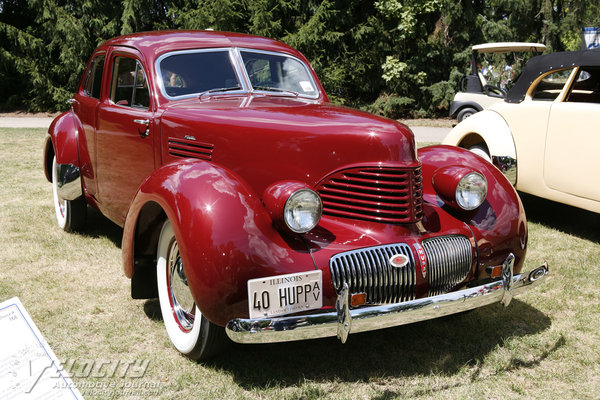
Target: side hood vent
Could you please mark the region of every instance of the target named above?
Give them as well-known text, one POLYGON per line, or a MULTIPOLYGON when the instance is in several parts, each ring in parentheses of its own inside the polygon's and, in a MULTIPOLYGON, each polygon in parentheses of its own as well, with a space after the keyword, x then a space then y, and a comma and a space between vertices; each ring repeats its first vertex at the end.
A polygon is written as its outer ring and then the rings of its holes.
POLYGON ((171 137, 168 140, 169 155, 184 158, 194 158, 209 161, 212 159, 212 155, 214 148, 214 144, 203 143, 191 140, 171 137))

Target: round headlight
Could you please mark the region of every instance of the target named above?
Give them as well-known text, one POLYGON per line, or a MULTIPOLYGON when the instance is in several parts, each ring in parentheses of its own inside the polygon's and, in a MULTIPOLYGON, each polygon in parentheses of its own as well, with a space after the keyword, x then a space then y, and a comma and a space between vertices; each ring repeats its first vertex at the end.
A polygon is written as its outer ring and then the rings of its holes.
POLYGON ((287 200, 284 209, 284 220, 289 229, 297 233, 305 233, 311 230, 317 225, 320 220, 322 212, 322 203, 320 197, 313 190, 307 189, 300 189, 291 194, 287 200))
POLYGON ((472 210, 480 206, 485 200, 487 193, 487 183, 484 176, 476 172, 472 172, 462 177, 456 187, 455 198, 458 205, 465 210, 472 210))

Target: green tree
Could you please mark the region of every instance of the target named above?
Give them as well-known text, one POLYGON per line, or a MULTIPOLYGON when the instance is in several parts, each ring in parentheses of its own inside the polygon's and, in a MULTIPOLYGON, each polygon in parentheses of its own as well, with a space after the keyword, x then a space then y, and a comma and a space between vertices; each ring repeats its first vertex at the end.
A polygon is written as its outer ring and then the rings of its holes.
POLYGON ((66 101, 71 95, 78 82, 85 63, 93 50, 99 43, 117 34, 118 26, 114 21, 120 11, 107 2, 100 0, 57 1, 53 0, 12 0, 3 2, 0 21, 0 72, 11 79, 1 79, 2 91, 8 95, 0 100, 0 108, 25 108, 31 111, 53 110, 66 108, 66 101))
POLYGON ((256 34, 281 40, 303 52, 311 62, 333 101, 371 110, 391 117, 445 115, 461 75, 469 70, 470 48, 473 44, 494 41, 542 41, 553 51, 578 49, 581 42, 581 27, 600 25, 600 4, 594 0, 254 0, 0 0, 0 89, 4 96, 0 100, 0 109, 25 108, 32 111, 62 109, 76 87, 86 62, 96 46, 105 40, 119 34, 161 29, 210 29, 256 34))

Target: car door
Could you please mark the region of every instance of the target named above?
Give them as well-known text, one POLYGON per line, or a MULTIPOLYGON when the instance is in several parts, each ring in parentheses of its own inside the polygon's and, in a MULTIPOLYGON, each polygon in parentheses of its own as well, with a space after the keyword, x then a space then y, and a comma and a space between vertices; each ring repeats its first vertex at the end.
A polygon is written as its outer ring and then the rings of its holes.
POLYGON ((73 110, 81 123, 83 130, 83 137, 80 137, 79 143, 80 151, 80 167, 84 186, 88 194, 95 197, 97 190, 97 185, 95 172, 96 164, 96 133, 97 115, 104 81, 103 77, 105 61, 105 52, 101 51, 94 55, 84 75, 83 85, 70 101, 73 110))
POLYGON ((110 84, 108 98, 99 106, 97 128, 97 161, 98 199, 104 213, 120 225, 124 222, 130 203, 143 180, 151 174, 154 168, 153 136, 155 136, 150 88, 147 81, 147 75, 140 56, 129 49, 114 49, 110 55, 110 84))
POLYGON ((545 150, 544 167, 544 181, 549 188, 583 198, 600 201, 600 180, 597 175, 600 170, 600 158, 597 153, 600 146, 600 67, 581 67, 578 72, 564 101, 553 103, 549 116, 545 150))

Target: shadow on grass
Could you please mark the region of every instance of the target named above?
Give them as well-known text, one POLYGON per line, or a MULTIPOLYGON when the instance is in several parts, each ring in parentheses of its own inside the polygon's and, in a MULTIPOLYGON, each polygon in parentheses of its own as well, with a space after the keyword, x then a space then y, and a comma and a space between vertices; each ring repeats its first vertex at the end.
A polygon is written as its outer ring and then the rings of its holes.
MULTIPOLYGON (((336 338, 263 345, 232 345, 225 353, 204 365, 229 372, 238 385, 247 389, 302 385, 307 380, 318 382, 340 381, 345 382, 368 382, 373 379, 421 376, 430 374, 447 375, 455 374, 466 366, 477 366, 472 375, 473 380, 478 379, 481 365, 489 353, 511 338, 533 335, 548 329, 551 322, 547 316, 527 304, 515 299, 507 310, 497 304, 478 309, 472 312, 389 329, 350 335, 347 343, 343 346, 336 338)), ((600 235, 592 229, 600 225, 596 222, 590 223, 590 218, 599 218, 594 214, 523 194, 523 200, 529 220, 600 242, 600 235)), ((81 234, 90 237, 105 237, 121 248, 122 229, 92 208, 88 208, 88 223, 81 234)), ((526 359, 513 358, 503 371, 531 368, 565 345, 565 340, 561 337, 545 351, 532 357, 528 354, 526 359)), ((144 311, 147 317, 156 321, 162 319, 157 299, 150 299, 144 305, 144 311)), ((392 391, 384 391, 378 399, 392 398, 399 394, 392 391)))
POLYGON ((600 243, 600 214, 595 213, 544 199, 524 193, 519 192, 522 201, 525 209, 528 221, 538 223, 547 227, 571 234, 584 239, 600 243))
MULTIPOLYGON (((527 304, 515 299, 507 310, 497 304, 478 309, 472 312, 399 327, 351 335, 344 346, 334 338, 307 341, 259 345, 232 345, 229 351, 206 365, 229 371, 239 385, 248 389, 302 384, 305 380, 322 381, 368 382, 372 379, 435 374, 451 375, 468 365, 480 365, 487 355, 507 339, 532 335, 549 328, 551 321, 547 316, 527 304)), ((517 369, 533 361, 513 359, 508 369, 517 369)), ((548 353, 538 356, 534 362, 539 362, 564 344, 559 341, 548 353)))
POLYGON ((86 224, 82 230, 78 232, 81 235, 94 238, 104 237, 108 239, 121 249, 123 229, 103 215, 97 210, 90 206, 87 206, 87 217, 86 224))

